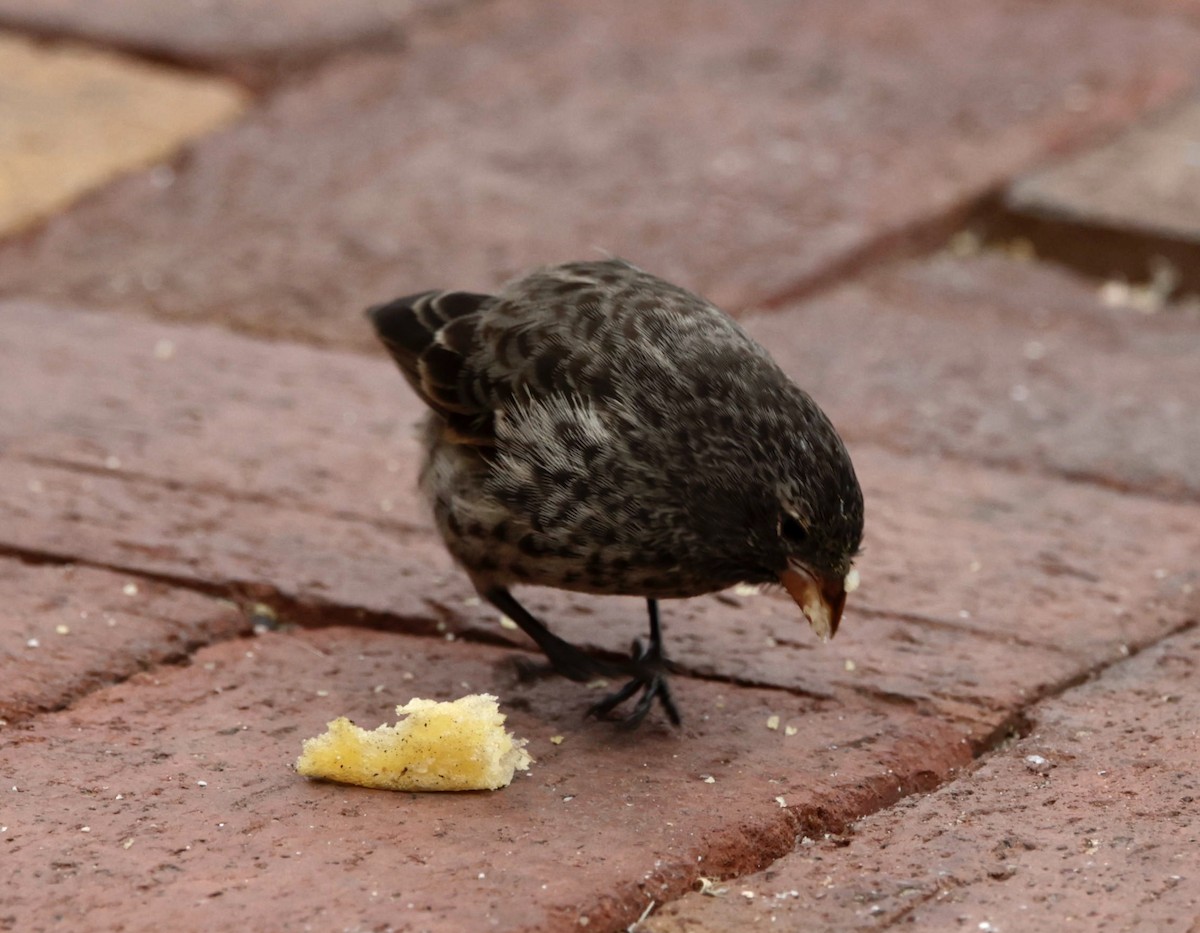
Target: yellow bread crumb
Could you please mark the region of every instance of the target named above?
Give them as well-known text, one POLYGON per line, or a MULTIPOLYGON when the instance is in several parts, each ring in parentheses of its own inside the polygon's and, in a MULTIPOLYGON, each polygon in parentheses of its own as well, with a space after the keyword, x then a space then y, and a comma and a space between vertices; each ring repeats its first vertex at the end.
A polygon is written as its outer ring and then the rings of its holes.
POLYGON ((389 790, 428 791, 494 790, 509 785, 516 770, 527 770, 532 759, 524 749, 527 740, 515 738, 502 727, 507 717, 499 711, 497 697, 480 693, 448 703, 416 698, 396 710, 401 719, 394 725, 382 725, 372 732, 358 727, 343 716, 330 722, 325 734, 306 740, 295 768, 303 776, 389 790))

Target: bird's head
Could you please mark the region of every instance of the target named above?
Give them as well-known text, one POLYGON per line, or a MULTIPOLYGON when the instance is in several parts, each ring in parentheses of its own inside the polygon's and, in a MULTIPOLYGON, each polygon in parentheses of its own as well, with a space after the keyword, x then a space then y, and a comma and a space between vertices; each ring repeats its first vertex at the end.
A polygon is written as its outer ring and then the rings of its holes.
POLYGON ((797 390, 799 398, 775 439, 776 470, 760 489, 758 532, 755 537, 760 562, 795 601, 819 638, 824 641, 833 637, 839 625, 848 592, 858 586, 853 561, 859 551, 863 532, 863 495, 847 450, 828 419, 807 396, 797 390))

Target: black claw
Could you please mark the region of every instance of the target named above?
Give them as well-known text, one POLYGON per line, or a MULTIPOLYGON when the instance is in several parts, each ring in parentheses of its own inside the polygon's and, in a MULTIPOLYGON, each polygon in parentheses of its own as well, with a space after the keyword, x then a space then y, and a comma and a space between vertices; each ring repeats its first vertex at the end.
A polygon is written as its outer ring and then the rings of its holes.
POLYGON ((657 699, 671 723, 677 726, 681 725, 682 720, 671 694, 667 679, 667 672, 675 669, 674 665, 663 656, 661 638, 656 622, 656 607, 651 607, 652 618, 651 643, 644 647, 639 639, 632 642, 630 664, 633 677, 620 689, 607 696, 589 708, 587 715, 604 719, 618 706, 640 691, 641 695, 631 713, 619 721, 623 726, 632 729, 640 725, 657 699))
POLYGON ((631 678, 623 687, 590 706, 587 715, 605 719, 612 711, 640 691, 641 695, 630 714, 619 720, 624 727, 635 728, 642 722, 657 699, 672 724, 681 725, 681 718, 670 693, 666 675, 677 667, 664 657, 656 599, 647 599, 650 616, 650 639, 646 646, 638 638, 632 642, 629 661, 613 662, 594 657, 556 636, 522 607, 505 588, 497 587, 485 592, 486 598, 511 618, 536 641, 548 659, 548 664, 541 664, 526 658, 518 658, 515 663, 521 680, 532 680, 553 672, 576 681, 588 681, 598 677, 617 677, 628 674, 631 678))

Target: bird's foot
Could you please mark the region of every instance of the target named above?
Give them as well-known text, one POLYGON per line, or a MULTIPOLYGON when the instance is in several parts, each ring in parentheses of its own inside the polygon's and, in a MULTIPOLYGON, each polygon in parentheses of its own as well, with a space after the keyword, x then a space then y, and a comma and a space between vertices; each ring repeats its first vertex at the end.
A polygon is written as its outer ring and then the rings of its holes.
POLYGON ((624 686, 591 706, 587 715, 606 719, 612 711, 640 691, 641 695, 630 714, 620 720, 622 725, 631 729, 639 726, 657 699, 672 724, 677 726, 681 724, 681 717, 671 695, 667 679, 668 672, 675 670, 675 666, 662 654, 660 645, 652 643, 649 647, 643 646, 640 640, 634 640, 627 671, 633 676, 624 686))

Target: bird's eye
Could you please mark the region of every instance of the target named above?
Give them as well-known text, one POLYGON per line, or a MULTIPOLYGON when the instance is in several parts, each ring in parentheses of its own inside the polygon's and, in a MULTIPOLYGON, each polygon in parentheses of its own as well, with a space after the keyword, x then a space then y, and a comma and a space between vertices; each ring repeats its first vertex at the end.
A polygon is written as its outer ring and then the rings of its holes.
POLYGON ((790 514, 784 514, 780 522, 780 535, 793 544, 802 544, 808 539, 808 531, 800 521, 790 514))

